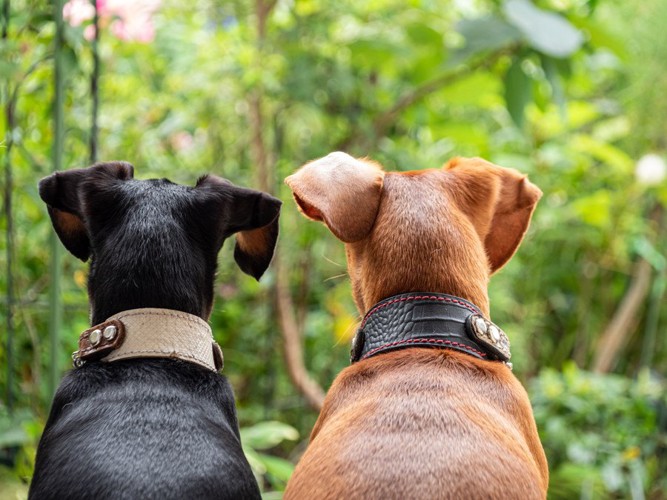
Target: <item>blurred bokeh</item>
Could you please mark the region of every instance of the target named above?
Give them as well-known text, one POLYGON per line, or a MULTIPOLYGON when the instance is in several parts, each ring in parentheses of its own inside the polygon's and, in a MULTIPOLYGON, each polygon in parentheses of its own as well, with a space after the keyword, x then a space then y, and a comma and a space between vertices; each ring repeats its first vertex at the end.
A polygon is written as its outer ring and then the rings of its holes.
POLYGON ((259 0, 249 1, 97 0, 97 39, 94 2, 72 0, 63 5, 62 43, 57 43, 56 3, 43 0, 3 0, 0 48, 2 210, 0 250, 0 389, 0 498, 23 498, 32 470, 35 448, 46 418, 54 385, 68 368, 79 333, 87 327, 86 265, 51 245, 52 231, 36 182, 59 164, 64 168, 86 166, 94 158, 133 162, 138 178, 165 177, 191 186, 199 175, 212 172, 239 184, 267 190, 284 199, 279 249, 272 266, 259 285, 235 267, 229 242, 221 253, 212 326, 225 354, 225 373, 235 388, 245 448, 267 498, 277 498, 305 446, 324 390, 348 363, 349 343, 360 316, 352 303, 343 247, 324 226, 301 218, 282 179, 305 162, 338 150, 375 159, 388 170, 438 168, 453 156, 479 156, 526 173, 544 192, 528 236, 514 259, 490 283, 492 318, 509 333, 516 374, 528 388, 551 469, 550 498, 667 498, 667 166, 667 3, 663 0, 259 0), (64 123, 61 164, 53 126, 64 123))

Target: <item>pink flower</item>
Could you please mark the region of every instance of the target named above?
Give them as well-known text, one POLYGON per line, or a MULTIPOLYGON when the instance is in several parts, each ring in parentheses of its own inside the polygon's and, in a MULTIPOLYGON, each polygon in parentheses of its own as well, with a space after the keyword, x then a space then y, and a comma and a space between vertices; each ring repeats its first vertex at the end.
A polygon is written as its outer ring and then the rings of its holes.
MULTIPOLYGON (((160 6, 162 0, 96 0, 99 18, 100 28, 109 27, 112 34, 120 40, 147 43, 153 40, 155 36, 155 28, 153 22, 153 16, 160 6)), ((94 18, 94 8, 89 0, 69 0, 63 9, 63 17, 73 26, 77 26, 94 18)), ((84 30, 84 37, 90 41, 95 35, 94 27, 87 26, 84 30)))
POLYGON ((94 16, 94 8, 91 2, 87 0, 69 0, 63 7, 63 17, 72 27, 80 26, 85 21, 91 20, 94 16))

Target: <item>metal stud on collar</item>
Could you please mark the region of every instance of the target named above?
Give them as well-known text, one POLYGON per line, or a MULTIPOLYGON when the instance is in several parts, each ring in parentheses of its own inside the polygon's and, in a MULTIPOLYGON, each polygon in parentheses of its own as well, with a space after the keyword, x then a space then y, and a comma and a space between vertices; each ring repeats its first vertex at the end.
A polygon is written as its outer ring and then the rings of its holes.
POLYGON ((115 337, 117 333, 118 329, 115 325, 110 325, 105 328, 104 329, 102 333, 103 338, 108 341, 112 341, 115 337))
POLYGON ((363 351, 364 346, 365 342, 365 334, 363 329, 359 329, 354 336, 352 340, 350 355, 350 362, 353 363, 359 360, 363 351))
POLYGON ((480 343, 495 355, 499 360, 503 361, 511 368, 511 363, 508 363, 511 356, 509 339, 505 333, 496 325, 482 316, 477 314, 468 317, 468 328, 474 339, 480 343))
POLYGON ((82 366, 88 361, 100 359, 119 347, 124 342, 124 327, 121 321, 114 319, 94 326, 86 330, 80 335, 78 349, 72 355, 73 364, 76 369, 82 366))

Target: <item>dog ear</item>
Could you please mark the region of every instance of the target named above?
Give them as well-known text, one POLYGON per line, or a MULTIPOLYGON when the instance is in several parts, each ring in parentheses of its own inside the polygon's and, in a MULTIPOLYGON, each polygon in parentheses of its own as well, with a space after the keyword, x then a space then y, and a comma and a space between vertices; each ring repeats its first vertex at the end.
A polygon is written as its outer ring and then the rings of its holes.
POLYGON ((133 175, 133 166, 126 162, 109 162, 96 164, 87 168, 72 169, 60 172, 56 172, 42 179, 39 183, 39 195, 45 203, 54 228, 63 245, 75 256, 85 262, 90 257, 90 242, 84 221, 81 187, 84 181, 95 179, 104 181, 132 179, 133 175))
POLYGON ((367 160, 358 160, 342 152, 334 152, 324 157, 306 164, 295 173, 285 179, 301 212, 310 219, 324 222, 337 238, 347 243, 359 241, 368 235, 374 224, 379 208, 384 177, 384 173, 379 165, 367 160))
POLYGON ((513 169, 499 167, 479 158, 457 158, 452 160, 445 166, 445 170, 453 174, 457 180, 453 194, 457 200, 459 205, 470 219, 484 244, 492 274, 498 270, 508 262, 519 246, 527 230, 536 205, 542 195, 542 191, 529 181, 525 175, 513 169))
POLYGON ((218 245, 218 249, 226 237, 232 234, 236 234, 236 242, 234 252, 234 259, 243 272, 259 280, 268 267, 272 259, 277 241, 279 230, 279 218, 282 202, 269 194, 251 189, 236 186, 224 179, 212 175, 208 175, 201 178, 197 183, 197 188, 215 195, 217 209, 226 211, 230 216, 219 219, 220 223, 218 245))

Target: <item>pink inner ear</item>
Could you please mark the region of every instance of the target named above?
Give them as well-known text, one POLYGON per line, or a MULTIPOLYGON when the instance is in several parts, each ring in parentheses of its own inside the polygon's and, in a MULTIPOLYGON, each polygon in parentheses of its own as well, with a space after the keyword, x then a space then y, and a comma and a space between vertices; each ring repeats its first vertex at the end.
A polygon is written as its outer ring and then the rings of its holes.
POLYGON ((309 218, 316 221, 323 221, 322 213, 313 206, 309 204, 295 193, 293 195, 296 202, 299 208, 304 215, 309 218))

